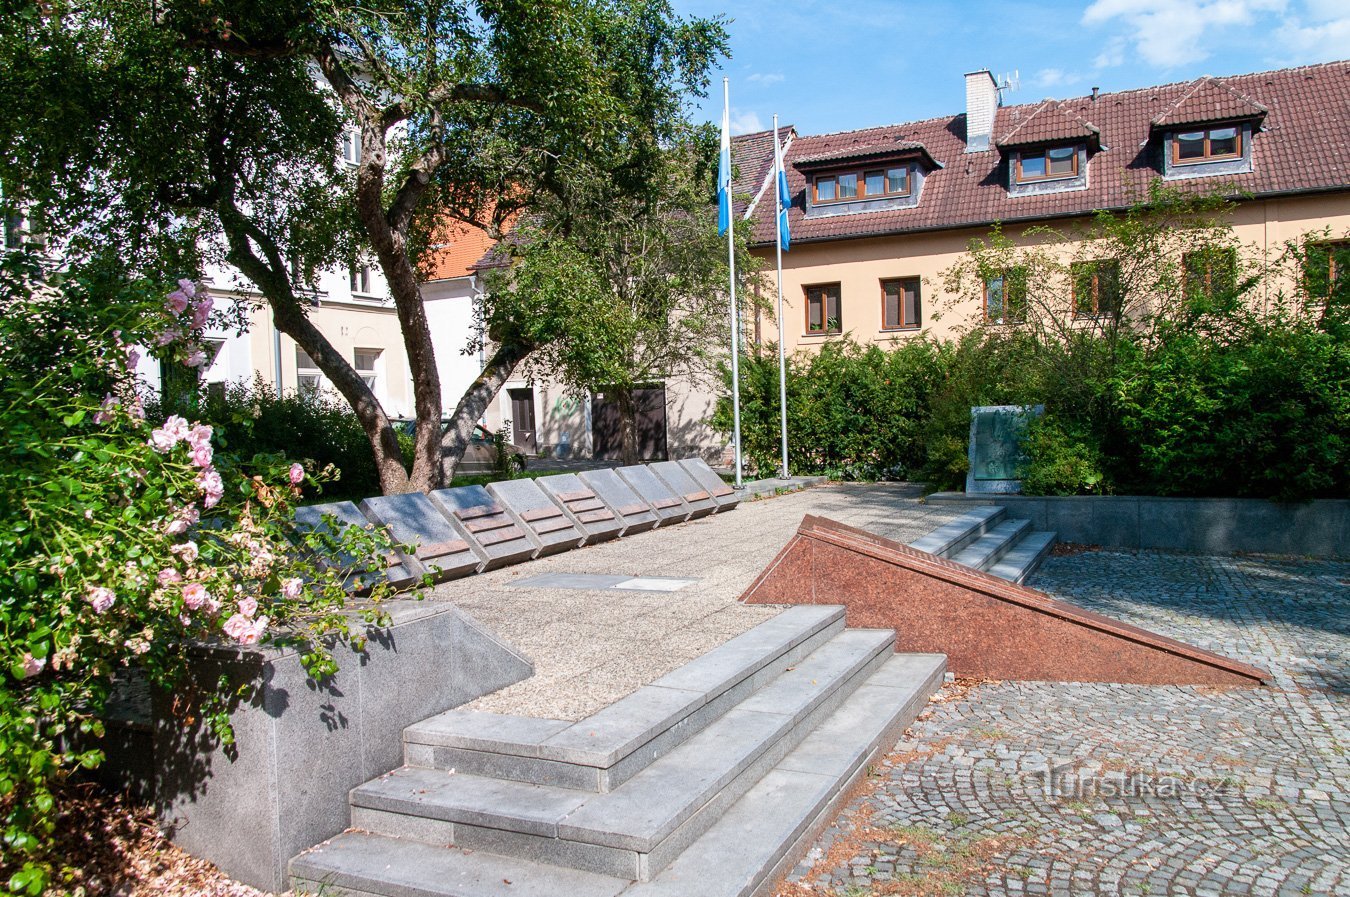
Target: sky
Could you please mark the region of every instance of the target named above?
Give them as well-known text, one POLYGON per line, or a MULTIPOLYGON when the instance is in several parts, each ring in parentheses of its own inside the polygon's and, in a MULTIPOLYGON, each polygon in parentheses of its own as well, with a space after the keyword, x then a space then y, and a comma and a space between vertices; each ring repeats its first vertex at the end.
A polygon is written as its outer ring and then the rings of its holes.
POLYGON ((722 77, 730 78, 733 134, 770 128, 773 114, 802 134, 817 134, 963 113, 965 72, 986 68, 999 77, 1016 75, 1015 89, 1005 94, 1005 105, 1084 95, 1095 86, 1106 92, 1190 80, 1205 74, 1220 76, 1350 58, 1350 0, 1135 0, 956 2, 897 0, 671 0, 680 15, 724 16, 729 22, 731 57, 716 70, 708 95, 692 113, 695 120, 721 121, 722 77))

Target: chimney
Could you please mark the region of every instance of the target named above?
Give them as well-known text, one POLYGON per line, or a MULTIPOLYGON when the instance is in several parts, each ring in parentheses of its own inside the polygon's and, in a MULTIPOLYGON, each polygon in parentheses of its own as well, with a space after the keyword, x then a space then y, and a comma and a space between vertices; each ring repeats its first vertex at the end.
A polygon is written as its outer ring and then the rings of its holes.
POLYGON ((990 71, 986 69, 965 74, 967 115, 966 128, 966 153, 989 150, 996 110, 999 105, 999 92, 998 87, 990 71))

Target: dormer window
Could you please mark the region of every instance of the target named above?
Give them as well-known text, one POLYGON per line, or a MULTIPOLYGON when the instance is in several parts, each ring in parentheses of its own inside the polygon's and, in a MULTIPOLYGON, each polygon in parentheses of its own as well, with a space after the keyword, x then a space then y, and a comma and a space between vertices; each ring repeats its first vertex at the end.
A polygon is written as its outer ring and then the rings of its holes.
POLYGON ((1237 159, 1242 157, 1242 129, 1232 124, 1211 128, 1177 132, 1173 135, 1172 146, 1172 165, 1183 165, 1237 159))
POLYGON ((906 166, 899 166, 817 175, 813 182, 813 205, 821 204, 908 196, 910 192, 910 169, 906 166))
POLYGON ((1079 169, 1078 154, 1076 146, 1060 146, 1019 152, 1015 164, 1015 179, 1018 184, 1058 179, 1076 177, 1079 169))

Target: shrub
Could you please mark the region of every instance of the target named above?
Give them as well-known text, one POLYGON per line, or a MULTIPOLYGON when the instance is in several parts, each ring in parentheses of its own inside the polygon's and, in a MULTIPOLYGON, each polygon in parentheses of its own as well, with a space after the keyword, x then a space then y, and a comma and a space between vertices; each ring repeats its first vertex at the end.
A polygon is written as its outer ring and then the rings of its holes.
POLYGON ((1031 495, 1078 495, 1101 494, 1107 490, 1107 478, 1103 472, 1104 464, 1101 451, 1095 439, 1082 424, 1065 423, 1053 416, 1044 416, 1029 423, 1024 445, 1027 461, 1022 476, 1022 491, 1031 495))

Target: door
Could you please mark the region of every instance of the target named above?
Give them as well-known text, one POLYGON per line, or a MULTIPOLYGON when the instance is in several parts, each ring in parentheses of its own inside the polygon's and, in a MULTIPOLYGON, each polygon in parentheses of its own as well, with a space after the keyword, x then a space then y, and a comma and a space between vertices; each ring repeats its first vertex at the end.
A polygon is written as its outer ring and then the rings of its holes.
POLYGON ((508 390, 511 407, 512 433, 513 444, 528 454, 537 454, 537 438, 534 397, 533 388, 514 388, 508 390))
MULTIPOLYGON (((636 388, 633 392, 638 453, 639 459, 644 461, 663 460, 667 458, 666 409, 666 397, 663 385, 636 388)), ((622 421, 618 403, 601 391, 592 396, 592 430, 594 457, 599 460, 622 460, 622 421)))

